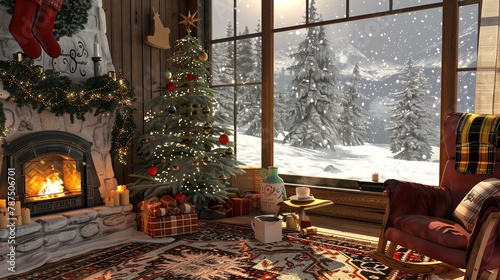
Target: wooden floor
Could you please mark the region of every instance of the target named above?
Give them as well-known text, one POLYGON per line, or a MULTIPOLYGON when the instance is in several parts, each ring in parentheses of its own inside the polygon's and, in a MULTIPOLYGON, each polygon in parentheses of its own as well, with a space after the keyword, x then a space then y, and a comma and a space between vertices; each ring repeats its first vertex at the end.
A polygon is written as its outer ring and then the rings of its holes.
MULTIPOLYGON (((317 215, 309 215, 313 226, 317 227, 319 233, 352 238, 357 239, 375 242, 377 242, 380 231, 381 224, 356 221, 354 220, 342 219, 317 215)), ((432 277, 432 280, 448 280, 463 279, 463 270, 456 269, 432 277)), ((224 222, 249 225, 255 215, 260 215, 260 213, 253 213, 253 215, 225 218, 224 222)))

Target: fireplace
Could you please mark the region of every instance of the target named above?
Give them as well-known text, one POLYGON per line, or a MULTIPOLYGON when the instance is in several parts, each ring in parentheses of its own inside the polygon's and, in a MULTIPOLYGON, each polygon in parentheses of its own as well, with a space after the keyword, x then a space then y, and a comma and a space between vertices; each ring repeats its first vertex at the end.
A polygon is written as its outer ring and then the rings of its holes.
MULTIPOLYGON (((91 150, 92 143, 74 134, 62 131, 39 131, 22 136, 7 144, 3 145, 4 159, 2 166, 2 178, 6 178, 9 170, 14 170, 16 197, 21 203, 22 207, 29 207, 33 216, 72 209, 102 205, 102 199, 99 194, 99 179, 92 161, 91 150)), ((7 197, 7 187, 6 182, 2 182, 0 196, 7 197)))

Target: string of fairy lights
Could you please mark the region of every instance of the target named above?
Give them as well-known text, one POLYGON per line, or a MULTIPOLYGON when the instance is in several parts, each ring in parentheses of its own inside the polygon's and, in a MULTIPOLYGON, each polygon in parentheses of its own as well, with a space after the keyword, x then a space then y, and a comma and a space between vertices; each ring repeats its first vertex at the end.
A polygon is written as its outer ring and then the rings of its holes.
MULTIPOLYGON (((128 83, 121 73, 117 75, 103 75, 90 78, 82 83, 74 83, 67 77, 54 70, 45 70, 40 66, 33 64, 33 60, 28 58, 19 58, 14 60, 0 61, 0 79, 3 83, 3 87, 9 94, 6 100, 15 102, 19 106, 29 106, 40 113, 44 110, 48 110, 58 116, 69 114, 72 122, 76 119, 85 121, 85 113, 104 114, 116 114, 112 135, 112 152, 117 158, 120 163, 125 164, 127 152, 132 144, 133 131, 135 127, 133 116, 135 96, 128 83)), ((6 119, 2 104, 0 101, 0 137, 6 137, 10 130, 5 125, 6 119)))

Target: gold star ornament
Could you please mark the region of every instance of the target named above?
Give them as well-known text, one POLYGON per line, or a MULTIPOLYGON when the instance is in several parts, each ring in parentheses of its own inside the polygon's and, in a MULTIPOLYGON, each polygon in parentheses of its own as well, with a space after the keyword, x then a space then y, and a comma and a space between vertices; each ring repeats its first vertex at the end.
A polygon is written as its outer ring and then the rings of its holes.
POLYGON ((202 19, 196 18, 197 10, 192 16, 190 11, 188 11, 188 15, 187 16, 183 15, 180 15, 184 18, 183 19, 179 24, 184 24, 186 27, 187 32, 190 33, 191 31, 191 26, 195 28, 197 28, 196 24, 194 24, 202 19))

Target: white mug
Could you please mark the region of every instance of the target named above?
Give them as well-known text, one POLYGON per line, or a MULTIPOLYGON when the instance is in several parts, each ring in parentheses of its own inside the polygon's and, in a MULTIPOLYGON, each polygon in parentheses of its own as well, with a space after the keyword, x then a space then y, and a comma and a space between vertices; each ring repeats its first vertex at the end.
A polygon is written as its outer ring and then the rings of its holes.
POLYGON ((308 187, 296 187, 296 194, 298 198, 306 198, 310 196, 310 188, 308 187))

